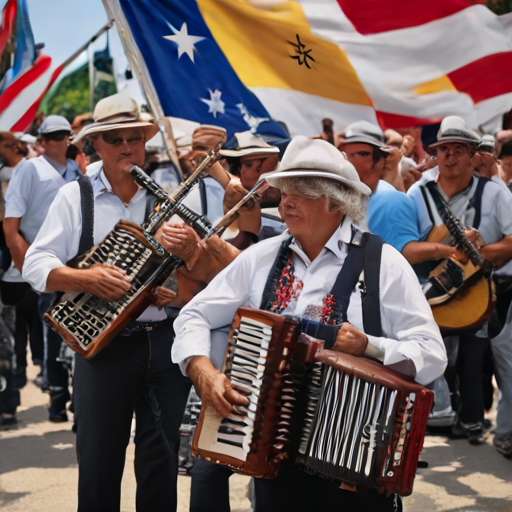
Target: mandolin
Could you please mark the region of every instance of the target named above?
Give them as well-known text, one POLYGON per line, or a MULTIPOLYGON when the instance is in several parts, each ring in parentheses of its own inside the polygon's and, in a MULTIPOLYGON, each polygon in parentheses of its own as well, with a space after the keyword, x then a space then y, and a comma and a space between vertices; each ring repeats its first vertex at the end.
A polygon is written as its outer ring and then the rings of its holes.
POLYGON ((465 229, 462 223, 451 211, 437 189, 428 187, 444 224, 433 228, 428 238, 428 242, 439 241, 449 235, 453 238, 455 245, 466 257, 461 260, 453 257, 443 260, 429 275, 428 280, 423 286, 424 293, 432 309, 433 315, 442 332, 461 331, 474 331, 481 327, 491 315, 495 301, 492 278, 493 264, 489 261, 484 259, 478 249, 465 235, 465 229))

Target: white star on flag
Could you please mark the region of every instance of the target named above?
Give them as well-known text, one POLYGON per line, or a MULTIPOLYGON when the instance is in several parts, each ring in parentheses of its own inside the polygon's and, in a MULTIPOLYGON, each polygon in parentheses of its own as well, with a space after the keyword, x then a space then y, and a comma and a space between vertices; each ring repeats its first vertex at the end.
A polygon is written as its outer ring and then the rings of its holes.
POLYGON ((204 37, 194 36, 188 34, 187 22, 183 23, 180 31, 178 32, 169 22, 168 24, 171 29, 175 35, 169 36, 163 36, 164 38, 172 41, 178 45, 178 60, 185 53, 189 56, 193 63, 194 61, 194 56, 195 44, 205 39, 204 37))
POLYGON ((271 120, 268 118, 263 118, 255 117, 251 114, 250 114, 248 110, 242 102, 236 105, 239 109, 245 122, 249 125, 252 133, 255 133, 260 123, 271 120))
POLYGON ((201 98, 199 99, 209 106, 209 113, 212 113, 215 118, 216 118, 217 113, 224 114, 225 112, 224 108, 225 104, 221 99, 221 91, 218 90, 212 91, 208 89, 210 93, 210 99, 205 99, 201 98))

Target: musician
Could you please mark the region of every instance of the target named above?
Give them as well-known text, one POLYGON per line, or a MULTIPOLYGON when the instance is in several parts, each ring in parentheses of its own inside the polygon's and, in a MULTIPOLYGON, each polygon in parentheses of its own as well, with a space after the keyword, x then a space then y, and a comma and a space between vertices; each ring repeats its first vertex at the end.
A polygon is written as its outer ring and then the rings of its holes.
MULTIPOLYGON (((282 235, 259 243, 243 252, 182 310, 175 324, 176 338, 172 351, 173 359, 192 380, 204 403, 213 406, 224 418, 230 414, 232 405, 246 403, 246 399, 232 388, 229 380, 215 368, 210 360, 210 330, 229 325, 239 306, 259 308, 267 279, 275 273, 273 265, 284 241, 291 237, 288 263, 282 272, 287 274, 285 289, 278 287, 274 296, 269 299, 282 314, 303 315, 308 306, 321 311, 337 275, 343 267, 355 230, 353 222, 358 222, 364 214, 363 197, 370 193, 368 187, 361 183, 354 168, 334 146, 324 141, 297 137, 289 145, 283 157, 279 171, 266 176, 270 184, 280 189, 282 198, 279 210, 289 229, 282 235)), ((446 355, 440 334, 415 276, 408 263, 390 245, 383 245, 379 279, 383 337, 377 338, 363 333, 360 289, 354 289, 348 297, 348 322, 340 326, 334 349, 360 356, 367 355, 377 358, 387 365, 397 365, 414 375, 419 383, 428 383, 440 375, 446 364, 446 355)), ((255 506, 257 512, 328 510, 401 510, 398 497, 355 493, 340 490, 328 480, 306 474, 285 464, 275 480, 255 479, 255 506)))
MULTIPOLYGON (((78 511, 119 511, 122 477, 134 410, 136 415, 135 456, 135 473, 137 481, 136 511, 154 512, 176 510, 177 456, 179 444, 179 428, 191 384, 169 358, 173 340, 172 319, 168 319, 164 310, 157 308, 168 298, 165 290, 159 288, 155 294, 155 305, 149 306, 136 321, 132 321, 106 348, 89 361, 77 354, 75 373, 75 408, 78 427, 77 438, 77 455, 79 467, 78 511)), ((97 265, 84 271, 65 265, 78 254, 83 234, 93 228, 94 244, 99 244, 121 218, 141 225, 145 217, 148 198, 146 189, 139 188, 127 170, 144 162, 145 142, 157 133, 159 127, 142 118, 137 104, 125 91, 99 101, 94 112, 95 122, 85 127, 77 137, 87 136, 102 160, 102 169, 91 178, 94 212, 81 202, 81 185, 85 195, 87 191, 83 180, 70 183, 60 190, 37 237, 27 253, 23 270, 25 278, 39 291, 84 291, 110 301, 118 301, 130 287, 124 272, 115 266, 97 265)))
MULTIPOLYGON (((48 308, 54 297, 49 294, 38 295, 21 277, 20 273, 22 268, 26 251, 33 242, 59 189, 69 182, 76 179, 80 171, 75 161, 66 158, 71 130, 69 122, 62 116, 51 115, 45 119, 40 128, 41 143, 45 151, 44 155, 26 161, 16 168, 6 193, 6 212, 4 224, 4 231, 7 244, 11 252, 13 263, 4 277, 2 285, 3 294, 10 295, 16 308, 16 351, 21 377, 25 377, 26 367, 25 351, 28 335, 32 347, 39 345, 39 350, 35 351, 36 364, 43 365, 44 342, 42 312, 48 308)), ((49 420, 53 422, 67 422, 66 405, 70 398, 67 372, 57 360, 61 344, 60 338, 49 335, 47 339, 46 367, 50 389, 49 420)), ((44 372, 42 367, 37 381, 42 382, 44 372)))
MULTIPOLYGON (((474 157, 479 140, 478 135, 458 116, 449 116, 442 121, 436 142, 430 146, 437 154, 439 173, 437 177, 426 180, 425 184, 432 183, 446 201, 453 215, 461 219, 465 225, 472 228, 465 233, 474 242, 480 236, 485 244, 480 250, 481 254, 498 268, 508 262, 512 256, 512 195, 503 187, 491 180, 474 173, 474 157)), ((460 384, 460 425, 455 425, 453 431, 454 435, 467 436, 470 443, 477 444, 485 441, 484 411, 482 393, 482 359, 488 342, 486 326, 478 332, 460 334, 456 370, 460 384)), ((415 243, 419 248, 430 245, 426 241, 433 227, 442 224, 439 213, 436 209, 434 202, 430 202, 428 188, 417 183, 411 187, 408 193, 415 205, 419 230, 419 242, 415 243)), ((424 280, 434 265, 430 264, 417 269, 419 277, 424 280)), ((446 375, 452 391, 456 389, 454 372, 451 368, 446 375)), ((426 257, 428 250, 413 262, 439 260, 439 257, 426 257)), ((450 248, 454 253, 456 248, 450 248)))

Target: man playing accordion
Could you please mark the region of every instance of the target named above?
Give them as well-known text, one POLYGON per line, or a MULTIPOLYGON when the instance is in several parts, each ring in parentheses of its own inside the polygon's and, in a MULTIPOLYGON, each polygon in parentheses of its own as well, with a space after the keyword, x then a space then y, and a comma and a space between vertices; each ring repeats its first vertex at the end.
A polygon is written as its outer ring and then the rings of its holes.
MULTIPOLYGON (((368 319, 363 317, 362 297, 364 290, 357 286, 340 299, 345 304, 342 316, 331 317, 333 304, 339 297, 331 290, 346 262, 352 246, 360 243, 362 232, 356 227, 364 212, 365 198, 371 191, 361 182, 354 168, 335 147, 324 141, 297 137, 289 144, 278 171, 263 176, 281 192, 280 214, 289 229, 283 235, 261 242, 245 251, 211 281, 208 287, 183 308, 175 324, 176 337, 172 350, 172 358, 192 380, 204 404, 212 406, 224 417, 230 416, 234 404, 246 405, 247 399, 236 391, 227 377, 214 368, 210 360, 210 331, 230 324, 238 308, 245 307, 315 319, 323 323, 337 323, 339 329, 331 349, 362 357, 371 357, 412 376, 421 384, 427 384, 442 374, 446 365, 446 354, 440 333, 413 270, 402 256, 389 245, 383 244, 379 262, 378 295, 382 336, 372 336, 364 332, 368 319), (279 285, 273 287, 272 296, 267 296, 271 279, 279 285), (277 269, 277 262, 285 262, 277 269)), ((340 489, 329 480, 307 474, 284 462, 276 479, 255 479, 255 508, 256 512, 320 510, 324 511, 355 510, 357 506, 364 510, 401 510, 400 498, 392 495, 388 497, 375 493, 356 493, 340 489)), ((213 498, 211 510, 217 510, 213 498)))

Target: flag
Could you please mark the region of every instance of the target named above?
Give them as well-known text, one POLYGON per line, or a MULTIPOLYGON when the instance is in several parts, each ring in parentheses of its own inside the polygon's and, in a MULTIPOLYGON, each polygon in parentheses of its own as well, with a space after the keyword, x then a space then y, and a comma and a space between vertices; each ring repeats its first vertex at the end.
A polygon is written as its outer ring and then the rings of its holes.
MULTIPOLYGON (((87 52, 83 52, 78 58, 63 71, 55 82, 45 95, 39 109, 47 115, 59 113, 71 121, 77 115, 88 111, 90 107, 89 97, 90 91, 90 79, 88 65, 87 52)), ((94 102, 98 101, 117 92, 117 87, 114 74, 113 61, 111 56, 107 36, 107 43, 104 49, 94 51, 93 61, 94 67, 93 85, 94 89, 94 102)))
POLYGON ((474 128, 494 120, 512 108, 512 54, 509 50, 512 32, 512 15, 497 16, 477 0, 290 0, 119 0, 136 42, 144 58, 166 115, 223 126, 231 133, 251 128, 263 134, 277 120, 285 121, 292 134, 318 135, 323 117, 333 119, 337 130, 356 120, 367 120, 393 129, 437 122, 446 115, 460 115, 474 128))
POLYGON ((35 51, 35 46, 27 11, 26 0, 18 0, 15 26, 21 28, 14 33, 14 43, 16 48, 23 51, 14 59, 14 63, 18 62, 22 63, 20 70, 10 78, 0 96, 0 130, 23 132, 30 126, 46 93, 59 77, 64 69, 80 55, 87 48, 89 44, 97 39, 100 35, 111 27, 110 23, 101 28, 95 35, 55 69, 51 70, 52 58, 40 52, 35 51), (34 48, 34 54, 32 62, 26 56, 30 48, 34 48))

